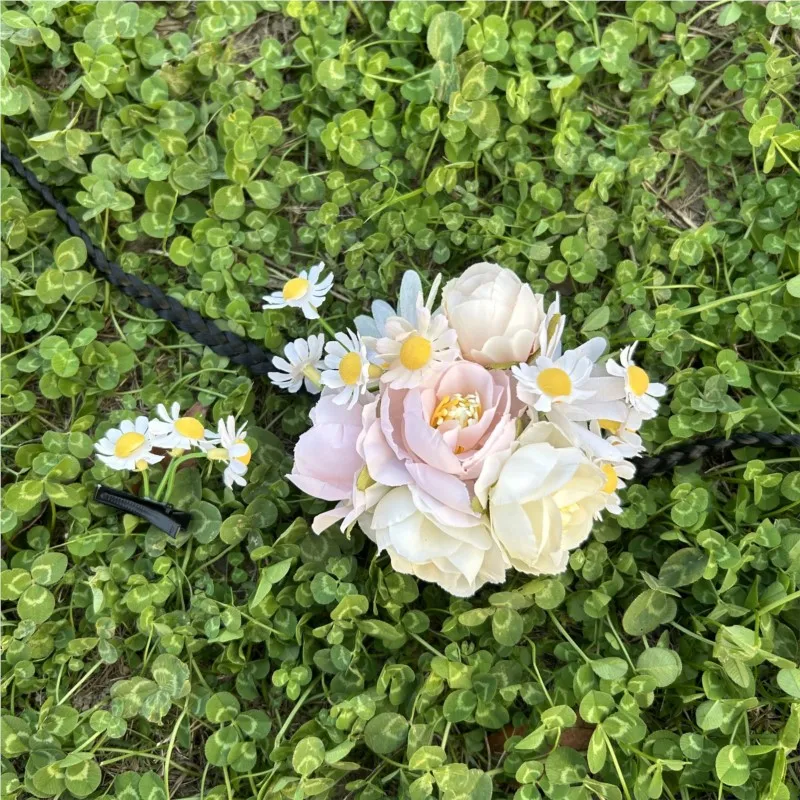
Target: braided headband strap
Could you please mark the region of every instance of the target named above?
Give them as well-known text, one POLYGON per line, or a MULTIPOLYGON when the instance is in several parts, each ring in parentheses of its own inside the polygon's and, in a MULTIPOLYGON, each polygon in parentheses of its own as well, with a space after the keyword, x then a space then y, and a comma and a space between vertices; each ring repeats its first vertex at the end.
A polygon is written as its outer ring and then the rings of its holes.
POLYGON ((0 154, 3 161, 49 206, 53 209, 72 235, 82 239, 86 247, 89 260, 106 280, 143 306, 149 309, 217 354, 247 368, 256 375, 264 375, 273 368, 271 354, 260 346, 220 327, 194 310, 185 308, 177 299, 166 294, 158 287, 124 271, 117 263, 108 260, 103 251, 95 245, 90 236, 82 230, 77 220, 71 216, 64 205, 53 194, 50 188, 40 182, 34 173, 23 164, 20 159, 10 152, 5 143, 0 143, 0 154))
MULTIPOLYGON (((109 260, 46 185, 13 154, 4 143, 0 143, 0 158, 49 206, 53 209, 72 235, 82 239, 86 247, 89 260, 106 280, 142 305, 207 347, 217 354, 245 367, 255 375, 264 375, 273 369, 271 354, 260 346, 220 327, 194 310, 185 308, 177 299, 164 293, 160 288, 124 271, 118 264, 109 260)), ((670 448, 656 456, 644 456, 635 461, 637 482, 644 483, 654 476, 668 472, 678 466, 711 456, 724 454, 733 449, 746 446, 800 447, 800 434, 785 434, 762 432, 737 433, 729 438, 712 438, 693 440, 670 448)))

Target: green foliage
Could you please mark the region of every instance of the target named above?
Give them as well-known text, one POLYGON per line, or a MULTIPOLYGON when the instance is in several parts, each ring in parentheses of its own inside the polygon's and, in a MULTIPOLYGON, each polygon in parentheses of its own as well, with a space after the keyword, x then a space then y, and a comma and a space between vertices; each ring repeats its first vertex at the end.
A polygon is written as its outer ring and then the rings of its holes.
MULTIPOLYGON (((0 174, 3 469, 2 789, 4 796, 164 800, 168 797, 464 799, 723 797, 785 799, 797 796, 800 729, 800 475, 797 453, 743 450, 705 474, 694 465, 625 492, 624 514, 601 523, 561 576, 523 577, 464 601, 394 571, 361 534, 314 536, 306 521, 324 506, 290 488, 291 443, 307 425, 310 398, 281 394, 171 328, 93 274, 85 248, 4 169, 0 174), (249 486, 234 494, 190 460, 177 471, 172 499, 194 519, 177 540, 91 501, 96 482, 122 487, 124 479, 92 458, 92 444, 109 427, 172 400, 214 425, 231 412, 248 421, 249 486)), ((322 330, 290 310, 262 311, 260 296, 321 259, 333 268, 337 285, 322 311, 340 329, 376 297, 391 297, 405 268, 451 277, 476 260, 499 261, 543 292, 558 288, 569 319, 567 347, 598 333, 616 349, 640 338, 647 370, 671 387, 662 414, 642 430, 651 450, 694 437, 743 430, 796 430, 800 401, 800 126, 797 97, 799 4, 787 2, 466 3, 330 3, 264 0, 154 3, 27 0, 0 12, 0 88, 4 142, 60 196, 111 258, 197 311, 278 353, 288 340, 322 330)), ((123 485, 141 492, 139 474, 123 485)))

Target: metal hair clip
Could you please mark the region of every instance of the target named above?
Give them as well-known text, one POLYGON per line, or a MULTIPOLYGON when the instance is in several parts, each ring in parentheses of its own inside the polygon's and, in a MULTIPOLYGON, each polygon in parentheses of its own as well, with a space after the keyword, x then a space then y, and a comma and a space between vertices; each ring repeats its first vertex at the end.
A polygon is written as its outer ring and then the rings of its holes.
POLYGON ((175 509, 170 503, 163 503, 147 498, 141 498, 135 495, 99 484, 96 488, 94 498, 97 502, 141 518, 163 531, 173 538, 191 522, 191 513, 175 509))

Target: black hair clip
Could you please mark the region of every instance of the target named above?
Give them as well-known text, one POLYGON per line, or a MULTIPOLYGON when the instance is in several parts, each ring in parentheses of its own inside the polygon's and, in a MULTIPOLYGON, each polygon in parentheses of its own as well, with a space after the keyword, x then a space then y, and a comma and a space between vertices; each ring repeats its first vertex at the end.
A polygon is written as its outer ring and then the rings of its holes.
POLYGON ((191 513, 173 508, 172 504, 159 502, 148 498, 141 498, 135 495, 99 484, 96 488, 94 496, 95 501, 141 518, 163 531, 173 538, 191 522, 191 513))

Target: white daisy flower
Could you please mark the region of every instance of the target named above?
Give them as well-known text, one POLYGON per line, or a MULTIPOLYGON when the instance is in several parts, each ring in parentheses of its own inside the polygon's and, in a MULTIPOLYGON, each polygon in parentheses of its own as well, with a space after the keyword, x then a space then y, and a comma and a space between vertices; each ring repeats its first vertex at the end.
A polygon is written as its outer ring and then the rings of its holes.
POLYGON ((138 416, 134 422, 127 420, 122 421, 118 428, 110 429, 95 445, 95 449, 101 462, 115 470, 145 470, 151 465, 159 462, 165 457, 152 452, 154 447, 165 447, 164 443, 152 433, 150 420, 145 416, 138 416))
POLYGON ((322 273, 325 267, 324 262, 320 262, 308 271, 304 270, 300 272, 299 276, 292 278, 285 283, 282 290, 263 297, 265 310, 293 307, 301 308, 306 319, 316 319, 320 317, 317 311, 324 301, 333 284, 333 274, 329 272, 326 276, 322 278, 322 273))
POLYGON ((619 421, 601 418, 590 422, 590 429, 596 433, 600 434, 604 431, 608 434, 605 439, 619 454, 621 458, 626 459, 634 458, 644 452, 645 448, 641 438, 637 432, 642 422, 641 415, 629 408, 626 419, 619 421))
POLYGON ((358 333, 363 337, 369 337, 374 340, 385 336, 385 326, 388 318, 398 316, 406 320, 413 325, 416 325, 416 315, 417 307, 421 304, 422 286, 419 274, 411 269, 403 273, 399 294, 397 310, 384 300, 375 300, 371 305, 372 316, 361 315, 355 318, 355 326, 358 333))
POLYGON ((566 322, 566 316, 560 312, 560 297, 557 293, 555 299, 548 308, 545 317, 539 329, 538 350, 540 356, 546 356, 552 359, 558 359, 562 353, 561 341, 566 322))
POLYGON ((440 370, 444 364, 454 361, 460 356, 456 332, 449 327, 446 317, 442 314, 432 315, 429 307, 418 305, 415 325, 398 316, 390 317, 385 324, 385 337, 378 339, 375 345, 375 350, 384 363, 386 370, 381 377, 381 381, 397 389, 411 389, 421 384, 430 375, 440 370))
POLYGON ((664 396, 667 390, 665 385, 651 382, 647 373, 633 362, 633 357, 638 341, 620 351, 620 364, 610 358, 606 364, 607 371, 612 376, 624 378, 625 386, 625 398, 634 411, 638 412, 643 419, 650 419, 657 415, 659 403, 657 398, 664 396))
MULTIPOLYGON (((622 511, 621 501, 618 492, 627 485, 625 481, 632 479, 636 473, 634 465, 626 461, 617 462, 600 462, 596 464, 604 474, 606 480, 600 491, 605 502, 605 510, 614 515, 619 515, 622 511)), ((595 516, 596 520, 600 518, 601 513, 599 511, 595 516)))
POLYGON ((585 422, 600 418, 623 420, 627 411, 623 401, 624 385, 618 378, 598 377, 596 363, 602 355, 606 345, 605 339, 597 337, 555 359, 544 355, 540 356, 531 364, 522 363, 512 368, 512 373, 517 380, 517 394, 520 400, 536 411, 547 414, 555 409, 568 419, 578 422, 585 422))
POLYGON ((245 475, 252 455, 251 451, 245 440, 246 430, 246 422, 237 431, 235 418, 231 415, 224 419, 220 419, 218 426, 218 433, 219 441, 217 446, 208 451, 208 458, 213 461, 225 462, 226 466, 223 475, 223 481, 228 488, 232 488, 233 484, 242 486, 246 485, 245 475))
POLYGON ((273 364, 278 371, 268 373, 268 377, 273 384, 292 393, 296 393, 305 385, 306 390, 311 393, 319 393, 321 384, 321 371, 323 367, 323 358, 324 336, 320 334, 310 335, 307 339, 299 338, 286 345, 284 349, 285 358, 277 357, 273 358, 273 364))
POLYGON ((324 363, 327 368, 322 373, 322 384, 335 391, 334 403, 352 408, 366 390, 371 379, 380 375, 380 369, 369 362, 366 346, 359 335, 349 330, 345 333, 336 333, 336 341, 327 343, 325 349, 327 354, 324 363))
POLYGON ((201 422, 192 416, 180 416, 180 406, 178 402, 174 402, 168 412, 163 402, 157 406, 158 419, 151 421, 150 429, 154 435, 161 438, 161 447, 184 450, 188 450, 196 446, 203 450, 207 450, 214 445, 217 435, 212 431, 206 430, 201 422))

